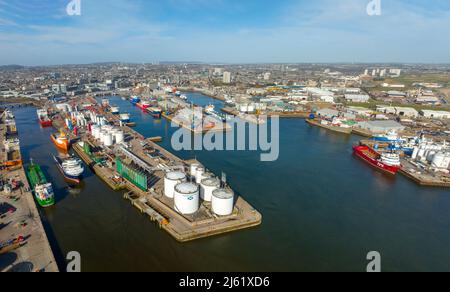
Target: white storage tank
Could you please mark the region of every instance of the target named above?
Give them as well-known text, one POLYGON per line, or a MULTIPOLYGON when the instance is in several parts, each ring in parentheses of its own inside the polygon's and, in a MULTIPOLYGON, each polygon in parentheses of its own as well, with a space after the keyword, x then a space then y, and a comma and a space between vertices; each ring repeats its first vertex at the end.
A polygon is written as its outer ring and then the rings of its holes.
POLYGON ((175 186, 181 183, 186 182, 186 175, 182 172, 169 172, 165 175, 164 182, 164 193, 166 197, 174 199, 175 186))
POLYGON ((205 168, 200 166, 201 167, 197 167, 196 170, 195 175, 195 179, 197 184, 201 184, 200 183, 205 172, 205 168))
POLYGON ((212 177, 210 178, 206 178, 201 181, 200 188, 200 196, 204 201, 211 202, 212 198, 213 191, 214 191, 219 188, 220 188, 220 180, 217 178, 212 177))
POLYGON ((120 143, 124 142, 124 132, 122 131, 117 131, 115 135, 115 139, 116 143, 120 143))
POLYGON ((190 169, 190 176, 194 178, 196 177, 197 169, 197 168, 201 167, 201 165, 197 163, 193 163, 195 164, 191 164, 190 169))
POLYGON ((175 208, 179 213, 186 215, 194 214, 199 210, 200 204, 199 186, 195 183, 183 182, 175 186, 174 198, 175 208))
POLYGON ((234 194, 232 190, 226 189, 217 189, 213 191, 212 196, 212 210, 216 215, 223 216, 228 216, 232 214, 234 209, 234 194))
POLYGON ((114 142, 113 144, 113 136, 109 133, 105 133, 104 141, 104 145, 108 147, 113 146, 114 142))
POLYGON ((92 131, 92 136, 96 139, 100 138, 99 137, 100 130, 98 126, 94 125, 93 125, 91 129, 92 131))
POLYGON ((103 145, 105 143, 105 139, 107 134, 108 133, 102 130, 100 136, 100 141, 103 145))

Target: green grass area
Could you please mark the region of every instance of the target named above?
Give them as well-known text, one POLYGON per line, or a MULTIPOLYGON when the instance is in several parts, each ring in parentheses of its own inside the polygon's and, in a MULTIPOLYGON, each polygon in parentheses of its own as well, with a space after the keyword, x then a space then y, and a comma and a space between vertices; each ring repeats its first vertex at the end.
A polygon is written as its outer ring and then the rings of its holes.
POLYGON ((450 87, 450 74, 441 73, 443 74, 438 74, 432 73, 434 74, 407 74, 403 75, 398 78, 387 78, 382 81, 375 81, 376 86, 367 90, 372 91, 379 91, 398 90, 393 88, 385 87, 380 86, 384 83, 387 83, 393 85, 401 84, 407 86, 403 89, 397 89, 400 90, 408 90, 413 89, 413 83, 438 83, 446 87, 450 87))
POLYGON ((378 105, 384 106, 401 107, 407 107, 416 109, 417 111, 424 110, 435 110, 450 111, 450 107, 440 106, 430 106, 413 104, 391 103, 387 103, 380 101, 371 100, 370 102, 366 103, 352 103, 348 102, 344 104, 347 106, 358 107, 370 108, 369 109, 375 110, 378 105))

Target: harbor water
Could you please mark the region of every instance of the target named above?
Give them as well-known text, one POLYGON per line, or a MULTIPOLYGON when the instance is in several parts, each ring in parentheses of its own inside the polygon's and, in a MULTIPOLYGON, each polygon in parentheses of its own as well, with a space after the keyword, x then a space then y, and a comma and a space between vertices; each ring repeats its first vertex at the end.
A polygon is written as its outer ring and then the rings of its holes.
MULTIPOLYGON (((308 125, 302 119, 284 119, 280 121, 280 156, 276 162, 260 162, 260 152, 244 151, 218 152, 198 151, 182 151, 174 153, 184 159, 195 157, 218 175, 224 171, 231 186, 263 215, 263 224, 256 228, 182 244, 176 241, 141 214, 122 198, 122 193, 112 191, 88 169, 85 174, 83 184, 74 190, 67 186, 52 159, 56 151, 49 137, 52 129, 40 129, 36 116, 36 109, 29 107, 15 110, 24 159, 38 162, 54 184, 57 202, 54 207, 40 211, 60 268, 64 270, 64 256, 71 251, 79 251, 81 258, 83 271, 365 271, 368 263, 366 256, 371 251, 381 252, 383 271, 450 271, 450 195, 448 190, 420 187, 402 176, 390 177, 373 170, 352 155, 352 146, 360 137, 337 134, 308 125)), ((161 145, 172 152, 171 137, 175 130, 165 119, 157 120, 118 97, 110 97, 111 104, 119 106, 122 112, 129 112, 137 125, 135 129, 146 137, 160 136, 164 138, 161 145)), ((212 103, 219 109, 222 103, 199 94, 186 94, 193 103, 205 105, 212 103)))

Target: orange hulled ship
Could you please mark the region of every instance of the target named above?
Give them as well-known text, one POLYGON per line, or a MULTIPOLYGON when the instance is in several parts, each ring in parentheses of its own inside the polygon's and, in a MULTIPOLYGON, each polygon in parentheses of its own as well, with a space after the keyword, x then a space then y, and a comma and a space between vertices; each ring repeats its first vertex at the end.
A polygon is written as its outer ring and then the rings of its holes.
POLYGON ((63 152, 68 152, 70 148, 70 141, 66 134, 62 132, 58 133, 55 133, 51 134, 51 138, 56 147, 60 150, 65 151, 63 152))

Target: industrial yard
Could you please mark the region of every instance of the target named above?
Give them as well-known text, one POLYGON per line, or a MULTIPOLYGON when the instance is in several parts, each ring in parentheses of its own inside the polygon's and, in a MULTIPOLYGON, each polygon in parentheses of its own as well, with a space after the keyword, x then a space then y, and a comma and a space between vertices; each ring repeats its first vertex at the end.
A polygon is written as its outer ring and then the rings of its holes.
POLYGON ((0 214, 0 272, 57 272, 58 268, 45 231, 32 193, 29 186, 22 163, 20 152, 20 142, 17 136, 17 132, 14 117, 10 111, 2 110, 0 114, 0 145, 2 156, 0 160, 1 165, 0 214))
POLYGON ((178 241, 183 242, 257 226, 262 223, 262 215, 228 186, 225 181, 218 179, 197 161, 184 161, 160 147, 150 139, 145 139, 132 129, 124 125, 106 108, 96 104, 92 99, 87 108, 83 104, 83 99, 72 103, 68 108, 69 112, 60 112, 56 114, 72 118, 66 123, 53 124, 63 131, 68 130, 78 135, 72 135, 73 148, 80 158, 113 190, 119 190, 126 189, 131 192, 127 196, 140 211, 157 220, 160 227, 171 235, 178 241), (85 125, 84 119, 92 121, 85 125), (87 109, 74 112, 75 109, 87 109), (175 175, 177 179, 171 179, 175 175))

